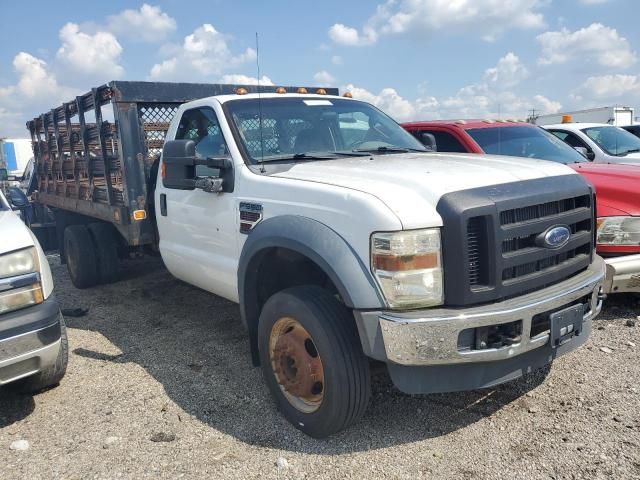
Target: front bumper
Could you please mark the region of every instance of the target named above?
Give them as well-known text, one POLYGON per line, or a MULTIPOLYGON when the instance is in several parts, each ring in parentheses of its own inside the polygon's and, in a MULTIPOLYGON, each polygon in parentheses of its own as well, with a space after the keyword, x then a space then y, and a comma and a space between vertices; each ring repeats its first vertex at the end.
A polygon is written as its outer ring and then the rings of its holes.
POLYGON ((61 335, 60 310, 55 296, 51 295, 48 299, 38 305, 0 315, 0 386, 34 374, 55 363, 60 349, 61 335))
POLYGON ((364 351, 370 357, 387 362, 394 383, 402 390, 413 393, 461 390, 493 385, 519 376, 532 368, 536 368, 550 362, 555 357, 574 349, 586 341, 591 329, 591 321, 601 310, 602 302, 600 294, 605 274, 604 260, 596 256, 592 264, 583 272, 563 282, 529 294, 501 302, 467 308, 441 308, 408 312, 368 311, 356 311, 356 319, 364 351), (583 332, 558 348, 550 346, 550 331, 544 331, 531 336, 532 320, 577 303, 588 304, 583 320, 583 332), (521 339, 516 343, 498 348, 470 349, 459 348, 459 340, 463 331, 480 327, 498 325, 522 321, 521 339), (415 376, 424 376, 423 380, 417 379, 421 387, 417 387, 411 376, 401 380, 410 371, 415 376))
POLYGON ((617 257, 611 257, 606 259, 606 277, 603 289, 605 293, 640 292, 640 254, 635 254, 631 255, 625 255, 617 257))

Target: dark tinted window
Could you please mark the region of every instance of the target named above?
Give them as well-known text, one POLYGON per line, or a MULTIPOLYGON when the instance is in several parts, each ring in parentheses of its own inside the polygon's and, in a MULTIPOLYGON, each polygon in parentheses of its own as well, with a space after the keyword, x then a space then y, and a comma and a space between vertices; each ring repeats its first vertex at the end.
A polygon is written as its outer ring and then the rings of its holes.
POLYGON ((507 126, 503 127, 470 129, 466 130, 483 150, 485 153, 492 154, 516 156, 554 161, 566 164, 586 161, 582 155, 552 134, 538 127, 530 126, 507 126))
POLYGON ((593 151, 585 142, 572 132, 557 130, 549 130, 552 134, 572 147, 582 147, 587 149, 587 151, 593 151))
POLYGON ((633 126, 628 126, 622 127, 622 128, 639 137, 640 137, 640 125, 631 125, 633 126))
MULTIPOLYGON (((433 135, 436 141, 437 151, 442 152, 467 153, 468 151, 456 137, 452 134, 448 132, 436 130, 420 130, 423 132, 429 133, 433 135)), ((417 136, 420 132, 416 132, 417 136)))

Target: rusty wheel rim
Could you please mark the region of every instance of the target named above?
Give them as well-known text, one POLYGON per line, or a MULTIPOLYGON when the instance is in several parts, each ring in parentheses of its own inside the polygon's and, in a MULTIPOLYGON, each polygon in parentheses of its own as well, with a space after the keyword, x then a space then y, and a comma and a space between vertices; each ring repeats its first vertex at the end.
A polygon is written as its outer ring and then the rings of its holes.
POLYGON ((313 413, 319 408, 323 400, 325 388, 323 365, 319 353, 311 336, 303 326, 295 319, 288 317, 282 317, 276 321, 271 330, 269 345, 269 352, 272 369, 276 380, 285 397, 293 407, 304 413, 313 413))

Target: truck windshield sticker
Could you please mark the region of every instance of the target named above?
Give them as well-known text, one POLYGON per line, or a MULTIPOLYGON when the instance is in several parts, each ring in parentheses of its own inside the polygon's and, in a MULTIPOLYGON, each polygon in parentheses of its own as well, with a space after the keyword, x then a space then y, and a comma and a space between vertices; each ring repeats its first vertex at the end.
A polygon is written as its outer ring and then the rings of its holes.
POLYGON ((333 105, 331 101, 327 100, 304 100, 304 103, 308 106, 329 106, 333 105))

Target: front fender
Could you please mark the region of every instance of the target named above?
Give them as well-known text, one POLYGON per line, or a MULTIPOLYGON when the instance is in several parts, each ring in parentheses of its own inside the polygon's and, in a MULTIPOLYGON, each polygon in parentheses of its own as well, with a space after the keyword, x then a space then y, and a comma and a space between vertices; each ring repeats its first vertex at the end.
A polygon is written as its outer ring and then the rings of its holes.
POLYGON ((335 231, 326 225, 310 218, 292 215, 284 215, 262 221, 250 232, 240 255, 238 271, 238 283, 239 301, 242 320, 251 335, 253 350, 260 308, 257 292, 258 269, 265 253, 271 248, 277 247, 286 248, 305 256, 317 264, 327 275, 336 287, 345 305, 350 308, 365 309, 376 309, 385 308, 385 303, 369 268, 358 256, 349 244, 335 231))

